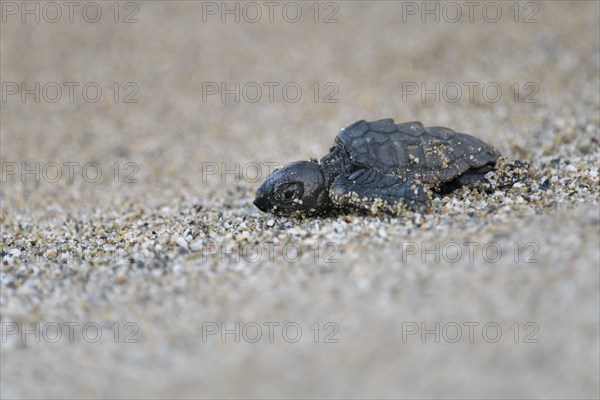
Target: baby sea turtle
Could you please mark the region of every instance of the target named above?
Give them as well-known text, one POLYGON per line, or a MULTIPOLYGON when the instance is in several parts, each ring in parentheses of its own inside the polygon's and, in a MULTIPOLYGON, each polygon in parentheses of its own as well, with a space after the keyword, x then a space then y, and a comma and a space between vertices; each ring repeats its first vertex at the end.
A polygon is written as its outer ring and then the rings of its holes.
POLYGON ((493 170, 500 155, 493 147, 472 136, 441 127, 426 127, 420 122, 395 123, 393 119, 383 119, 375 122, 358 121, 340 131, 330 152, 318 162, 314 160, 293 162, 273 172, 258 189, 254 203, 261 211, 284 215, 310 216, 326 214, 333 211, 365 210, 376 213, 378 209, 393 214, 398 214, 403 206, 418 211, 430 203, 430 192, 447 193, 457 188, 480 181, 486 173, 493 170))

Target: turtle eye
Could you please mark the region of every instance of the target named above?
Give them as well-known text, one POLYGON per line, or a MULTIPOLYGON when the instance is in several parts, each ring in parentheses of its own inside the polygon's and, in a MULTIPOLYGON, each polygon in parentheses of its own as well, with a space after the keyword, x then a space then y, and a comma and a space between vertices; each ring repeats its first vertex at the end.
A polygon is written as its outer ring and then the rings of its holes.
POLYGON ((303 185, 298 182, 294 182, 296 183, 291 183, 282 188, 278 191, 276 196, 278 201, 285 203, 290 203, 297 199, 301 199, 303 194, 303 185))
POLYGON ((289 187, 284 191, 284 195, 285 199, 289 199, 294 197, 295 193, 295 192, 294 188, 290 187, 289 187))

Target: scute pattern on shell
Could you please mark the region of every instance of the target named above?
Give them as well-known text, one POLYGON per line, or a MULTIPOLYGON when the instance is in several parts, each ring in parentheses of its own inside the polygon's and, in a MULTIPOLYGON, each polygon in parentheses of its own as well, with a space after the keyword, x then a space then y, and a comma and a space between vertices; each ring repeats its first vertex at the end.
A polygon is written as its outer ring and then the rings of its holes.
POLYGON ((430 184, 449 182, 473 168, 479 168, 495 162, 500 155, 493 147, 470 135, 459 133, 444 127, 425 127, 418 121, 396 124, 393 119, 383 119, 375 122, 358 121, 342 130, 336 137, 336 144, 341 145, 355 168, 372 168, 384 174, 392 174, 404 179, 418 179, 430 184))

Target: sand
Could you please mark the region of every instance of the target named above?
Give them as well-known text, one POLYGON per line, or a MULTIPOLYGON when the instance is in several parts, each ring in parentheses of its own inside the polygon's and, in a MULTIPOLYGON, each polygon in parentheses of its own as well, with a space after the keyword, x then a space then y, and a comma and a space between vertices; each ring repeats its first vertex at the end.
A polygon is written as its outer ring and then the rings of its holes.
POLYGON ((297 3, 303 15, 294 23, 296 5, 284 3, 273 10, 272 23, 265 3, 227 3, 240 9, 240 22, 231 14, 221 23, 221 2, 101 3, 74 7, 72 23, 67 6, 49 6, 39 3, 39 23, 31 13, 21 22, 21 2, 4 2, 1 29, 1 255, 1 396, 9 398, 599 398, 600 255, 599 251, 600 3, 556 1, 480 3, 471 16, 462 2, 439 4, 439 21, 423 12, 421 2, 345 2, 297 3), (447 127, 474 135, 494 145, 508 160, 530 160, 531 174, 512 187, 489 191, 465 188, 435 201, 430 213, 406 213, 400 217, 343 215, 325 218, 295 219, 263 214, 252 205, 254 191, 273 166, 326 154, 338 130, 358 119, 389 118, 447 127), (457 3, 463 16, 455 23, 457 3))

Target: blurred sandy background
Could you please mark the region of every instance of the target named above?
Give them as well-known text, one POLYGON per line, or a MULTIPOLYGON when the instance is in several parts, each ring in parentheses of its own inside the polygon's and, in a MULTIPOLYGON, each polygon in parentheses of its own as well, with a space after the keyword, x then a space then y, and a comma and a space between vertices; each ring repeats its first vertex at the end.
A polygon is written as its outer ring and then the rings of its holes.
MULTIPOLYGON (((0 305, 2 324, 1 394, 3 398, 151 398, 377 397, 400 398, 599 398, 599 246, 598 188, 600 7, 597 1, 496 2, 502 13, 496 23, 485 21, 495 14, 486 1, 478 4, 470 23, 465 5, 461 21, 453 24, 454 10, 439 2, 440 23, 431 15, 422 23, 422 2, 301 2, 302 17, 295 23, 285 21, 282 2, 268 22, 268 6, 258 2, 263 17, 257 23, 220 19, 221 2, 100 2, 99 22, 87 22, 81 13, 87 2, 77 3, 72 24, 63 5, 61 21, 51 23, 56 11, 38 2, 40 22, 30 15, 21 23, 21 2, 2 2, 1 36, 2 275, 0 305), (338 130, 356 120, 387 118, 445 126, 475 135, 495 145, 510 159, 532 159, 554 185, 549 191, 536 190, 527 201, 511 193, 490 207, 459 197, 441 212, 402 220, 372 217, 296 221, 262 214, 251 205, 256 185, 241 170, 250 163, 284 162, 326 155, 338 130), (456 262, 421 260, 419 255, 402 258, 403 244, 463 243, 471 241, 500 243, 505 255, 496 263, 464 255, 456 262), (9 332, 14 327, 63 322, 99 323, 104 337, 96 343, 63 337, 55 343, 9 332), (210 241, 228 246, 275 243, 276 257, 252 262, 202 254, 210 241), (434 327, 436 322, 463 326, 463 338, 456 343, 415 335, 402 339, 409 322, 434 327), (233 328, 236 322, 263 326, 263 338, 256 343, 215 335, 202 339, 208 322, 233 328), (256 103, 203 93, 210 81, 232 88, 256 81, 262 88, 262 97, 256 103), (289 343, 278 330, 270 344, 264 322, 297 323, 303 330, 301 341, 289 343), (439 100, 405 93, 412 82, 430 89, 440 84, 439 100), (300 244, 305 254, 295 263, 283 258, 280 246, 289 242, 300 244), (241 177, 218 174, 203 179, 208 164, 240 168, 241 177), (491 321, 503 328, 499 342, 483 340, 480 328, 491 321), (103 90, 98 102, 85 101, 81 88, 92 81, 103 90), (280 89, 290 82, 303 89, 298 102, 286 101, 280 89), (491 81, 502 88, 497 102, 486 101, 480 89, 491 81), (83 164, 99 165, 103 175, 94 183, 82 175, 83 164), (40 81, 40 101, 12 89, 24 82, 29 90, 40 81), (136 323, 138 343, 123 343, 127 321, 136 323), (524 343, 526 322, 535 323, 537 343, 524 343), (326 322, 334 323, 336 343, 324 343, 326 322), (527 242, 536 245, 535 263, 524 263, 527 242), (40 163, 39 182, 19 169, 40 163), (447 83, 455 83, 464 90, 457 102, 455 92, 441 93, 447 83), (480 324, 471 344, 464 322, 480 324), (118 321, 122 333, 115 344, 110 325, 118 321), (55 175, 48 163, 60 164, 63 176, 51 183, 55 175), (264 82, 278 82, 271 103, 264 82), (62 87, 62 96, 52 104, 54 96, 51 81, 62 87), (326 245, 331 241, 337 262, 328 262, 326 245), (473 102, 464 82, 478 82, 473 102), (64 82, 77 82, 71 103, 64 82), (517 241, 521 253, 516 261, 509 247, 517 241), (66 163, 78 163, 70 183, 66 163), (319 343, 314 343, 313 323, 319 322, 319 343), (131 257, 111 257, 120 250, 133 252, 131 257), (317 243, 318 258, 308 248, 317 243), (514 322, 520 337, 514 341, 514 322)), ((237 3, 244 18, 256 16, 246 3, 237 3)), ((87 18, 93 20, 95 8, 87 6, 87 18)))

